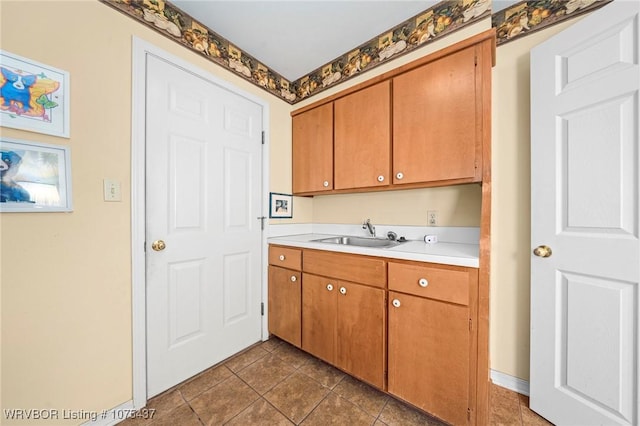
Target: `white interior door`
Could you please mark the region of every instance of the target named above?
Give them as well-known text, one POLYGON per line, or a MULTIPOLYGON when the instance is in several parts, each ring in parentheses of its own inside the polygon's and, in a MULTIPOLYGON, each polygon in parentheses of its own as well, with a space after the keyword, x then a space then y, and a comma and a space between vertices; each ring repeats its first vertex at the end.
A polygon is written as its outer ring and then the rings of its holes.
POLYGON ((209 81, 149 54, 147 62, 146 115, 146 195, 147 329, 147 397, 154 396, 261 339, 261 223, 257 218, 261 216, 262 140, 262 107, 209 81), (158 241, 164 241, 164 248, 154 245, 158 241))
POLYGON ((639 242, 639 125, 640 51, 639 18, 640 2, 615 0, 534 49, 531 54, 532 150, 532 249, 538 247, 531 261, 531 408, 557 425, 637 425, 639 421, 639 309, 640 249, 639 242))

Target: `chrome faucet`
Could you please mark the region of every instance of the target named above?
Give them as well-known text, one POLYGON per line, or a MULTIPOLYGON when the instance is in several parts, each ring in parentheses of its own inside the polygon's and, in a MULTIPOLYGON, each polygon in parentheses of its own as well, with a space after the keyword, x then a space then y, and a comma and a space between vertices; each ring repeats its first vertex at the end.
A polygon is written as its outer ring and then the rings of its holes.
POLYGON ((375 226, 371 223, 370 219, 366 219, 362 226, 363 229, 367 229, 368 232, 370 237, 375 237, 375 226))

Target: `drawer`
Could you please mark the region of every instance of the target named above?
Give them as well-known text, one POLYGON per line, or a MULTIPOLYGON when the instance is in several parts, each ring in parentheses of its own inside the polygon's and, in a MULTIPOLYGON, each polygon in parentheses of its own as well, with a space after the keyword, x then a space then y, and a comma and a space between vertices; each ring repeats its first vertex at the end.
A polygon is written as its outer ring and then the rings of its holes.
POLYGON ((304 250, 304 271, 318 275, 348 281, 365 284, 382 288, 386 288, 386 261, 382 259, 372 257, 333 252, 310 250, 304 250))
POLYGON ((286 247, 270 245, 269 248, 269 264, 295 270, 301 270, 302 258, 302 251, 298 249, 286 247))
POLYGON ((430 264, 405 264, 390 262, 388 270, 389 278, 389 289, 397 291, 463 305, 469 305, 469 284, 477 284, 477 270, 469 268, 443 267, 430 264))

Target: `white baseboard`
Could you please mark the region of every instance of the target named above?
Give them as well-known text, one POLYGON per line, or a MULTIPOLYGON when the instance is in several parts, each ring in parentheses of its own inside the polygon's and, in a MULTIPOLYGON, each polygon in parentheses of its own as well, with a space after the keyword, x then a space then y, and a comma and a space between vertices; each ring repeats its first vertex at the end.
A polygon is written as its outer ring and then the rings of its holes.
POLYGON ((136 411, 132 399, 110 410, 105 410, 96 414, 96 419, 83 423, 82 426, 112 426, 125 420, 136 411))
POLYGON ((529 382, 525 380, 494 370, 491 370, 491 379, 493 383, 500 386, 524 395, 529 396, 529 382))

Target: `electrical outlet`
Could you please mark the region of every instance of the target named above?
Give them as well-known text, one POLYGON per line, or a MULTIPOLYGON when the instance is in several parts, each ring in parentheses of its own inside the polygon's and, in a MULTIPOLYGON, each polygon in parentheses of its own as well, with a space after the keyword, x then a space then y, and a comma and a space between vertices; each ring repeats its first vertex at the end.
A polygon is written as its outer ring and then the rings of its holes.
POLYGON ((428 226, 437 226, 438 220, 438 216, 437 211, 429 211, 427 212, 428 222, 428 226))

